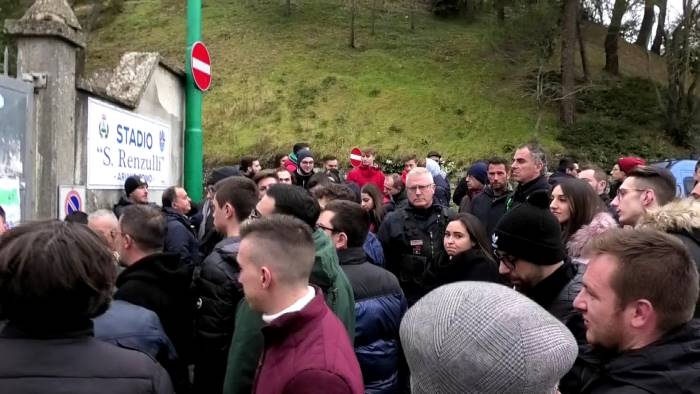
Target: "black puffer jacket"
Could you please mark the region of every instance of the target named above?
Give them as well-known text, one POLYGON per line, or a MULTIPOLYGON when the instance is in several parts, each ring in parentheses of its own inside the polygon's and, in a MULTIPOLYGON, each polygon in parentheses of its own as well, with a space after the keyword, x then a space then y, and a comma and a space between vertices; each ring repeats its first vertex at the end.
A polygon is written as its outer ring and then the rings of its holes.
POLYGON ((700 321, 695 319, 668 333, 659 340, 641 349, 625 352, 621 354, 606 354, 596 350, 588 345, 582 347, 578 358, 572 369, 561 382, 559 389, 564 394, 654 394, 683 393, 691 394, 700 393, 700 374, 698 368, 700 364, 700 321))
POLYGON ((212 253, 200 264, 195 269, 193 279, 194 294, 196 298, 195 321, 195 391, 202 393, 222 392, 228 352, 234 328, 236 306, 243 297, 242 288, 238 280, 239 268, 236 258, 240 244, 240 237, 232 237, 224 239, 216 245, 212 253))
POLYGON ((471 249, 467 251, 456 255, 451 258, 446 254, 444 254, 441 262, 435 266, 431 267, 432 287, 435 288, 447 284, 459 281, 483 281, 495 283, 502 283, 502 279, 498 270, 498 263, 487 257, 480 251, 476 249, 471 249))
POLYGON ((525 184, 518 185, 514 191, 509 197, 506 203, 506 209, 509 210, 522 203, 524 203, 531 194, 537 191, 543 190, 550 194, 551 194, 551 189, 546 177, 541 176, 525 184))
POLYGON ((88 319, 83 327, 67 333, 51 333, 48 337, 34 338, 19 328, 9 323, 0 334, 0 393, 15 394, 33 393, 114 394, 160 394, 173 393, 173 388, 167 373, 155 361, 139 351, 121 348, 93 338, 92 326, 88 319))
POLYGON ((194 228, 189 219, 185 216, 179 213, 172 208, 163 208, 163 212, 165 216, 167 225, 167 229, 164 246, 164 251, 178 254, 183 262, 189 266, 194 266, 199 260, 199 244, 195 235, 194 228))

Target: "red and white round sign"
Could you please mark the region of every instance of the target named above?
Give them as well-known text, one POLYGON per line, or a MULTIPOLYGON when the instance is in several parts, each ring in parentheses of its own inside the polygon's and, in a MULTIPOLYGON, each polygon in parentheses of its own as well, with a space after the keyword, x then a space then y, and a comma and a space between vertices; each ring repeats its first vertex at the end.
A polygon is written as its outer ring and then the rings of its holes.
POLYGON ((360 149, 358 148, 354 148, 351 150, 350 161, 352 167, 357 167, 361 165, 362 161, 362 153, 360 149))
POLYGON ((199 90, 204 91, 208 90, 211 85, 211 61, 209 52, 205 45, 202 42, 198 41, 192 45, 190 63, 191 67, 191 71, 195 84, 199 90))

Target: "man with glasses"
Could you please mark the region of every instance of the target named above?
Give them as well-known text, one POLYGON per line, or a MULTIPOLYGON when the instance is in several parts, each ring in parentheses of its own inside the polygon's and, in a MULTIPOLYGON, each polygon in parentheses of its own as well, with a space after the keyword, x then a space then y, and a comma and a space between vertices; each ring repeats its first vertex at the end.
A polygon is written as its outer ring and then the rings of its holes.
POLYGON ((296 185, 303 187, 308 189, 307 185, 309 181, 314 174, 314 156, 310 149, 305 149, 297 153, 298 164, 299 163, 295 173, 294 181, 296 185))
POLYGON ((455 214, 450 209, 442 206, 434 200, 435 187, 431 173, 426 168, 416 167, 407 174, 406 185, 408 204, 405 208, 399 208, 387 215, 378 232, 378 238, 382 244, 385 255, 386 267, 397 276, 410 306, 431 289, 425 282, 425 273, 432 264, 436 264, 444 253, 443 239, 446 225, 455 214))
POLYGON ((622 225, 636 226, 640 220, 647 212, 659 209, 660 207, 669 203, 675 198, 676 192, 676 182, 672 173, 664 169, 647 166, 638 166, 631 170, 617 191, 617 195, 612 202, 612 206, 617 208, 619 212, 619 220, 622 225))
POLYGON ((540 191, 532 194, 525 203, 519 205, 507 212, 498 224, 492 238, 492 244, 495 256, 499 262, 499 273, 504 276, 514 288, 530 298, 552 314, 568 327, 579 341, 583 341, 585 330, 579 313, 575 311, 572 302, 581 288, 581 279, 584 270, 582 265, 573 262, 567 257, 561 238, 560 224, 549 209, 549 197, 546 191, 540 191))

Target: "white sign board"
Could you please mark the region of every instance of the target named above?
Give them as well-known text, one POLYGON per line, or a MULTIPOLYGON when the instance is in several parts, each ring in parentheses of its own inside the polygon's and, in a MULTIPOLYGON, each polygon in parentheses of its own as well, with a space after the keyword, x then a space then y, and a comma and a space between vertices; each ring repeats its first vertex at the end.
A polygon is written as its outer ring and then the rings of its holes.
POLYGON ((132 175, 138 175, 145 178, 150 188, 164 189, 177 183, 172 166, 172 135, 170 126, 161 120, 144 117, 89 97, 88 102, 87 143, 87 186, 92 189, 123 189, 126 178, 132 175))
POLYGON ((67 215, 73 212, 78 211, 86 212, 85 203, 86 205, 85 194, 85 187, 78 185, 59 185, 58 212, 58 216, 59 220, 64 220, 67 215))

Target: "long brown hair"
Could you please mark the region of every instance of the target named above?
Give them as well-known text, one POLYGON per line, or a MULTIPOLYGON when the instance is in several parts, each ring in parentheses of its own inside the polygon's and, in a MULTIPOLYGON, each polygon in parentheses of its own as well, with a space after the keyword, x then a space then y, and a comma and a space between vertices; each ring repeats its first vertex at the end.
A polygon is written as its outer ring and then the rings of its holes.
POLYGON ((493 260, 491 244, 489 241, 486 230, 480 220, 475 216, 469 213, 460 213, 451 220, 449 221, 460 221, 465 227, 470 238, 475 245, 482 253, 486 257, 490 260, 493 260))
POLYGON ((606 208, 603 202, 590 185, 585 181, 578 179, 567 179, 562 181, 557 185, 561 187, 563 195, 569 204, 570 214, 569 220, 561 225, 562 240, 566 243, 582 226, 590 224, 594 217, 600 212, 604 212, 606 208))
POLYGON ((364 185, 361 189, 361 194, 366 193, 372 198, 374 207, 369 213, 370 221, 374 223, 376 229, 378 229, 382 222, 384 218, 385 214, 383 203, 383 196, 381 192, 377 186, 371 183, 369 183, 364 185))

